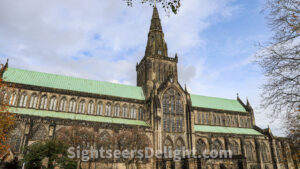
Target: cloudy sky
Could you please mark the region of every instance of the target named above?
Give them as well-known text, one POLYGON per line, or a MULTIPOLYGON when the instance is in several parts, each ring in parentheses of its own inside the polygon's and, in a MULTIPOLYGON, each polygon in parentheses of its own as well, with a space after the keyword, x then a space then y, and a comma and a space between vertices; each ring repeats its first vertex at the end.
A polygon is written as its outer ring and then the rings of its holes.
MULTIPOLYGON (((0 0, 0 61, 4 62, 6 58, 10 59, 9 66, 19 68, 44 72, 55 73, 104 81, 135 85, 136 81, 135 64, 143 58, 152 12, 152 7, 136 3, 133 7, 127 7, 123 0, 54 0, 50 1, 32 0, 0 0)), ((158 6, 170 57, 174 57, 177 52, 179 57, 179 78, 182 85, 186 84, 190 93, 235 99, 237 92, 244 101, 247 97, 255 109, 257 125, 265 129, 269 124, 275 135, 283 135, 279 121, 272 122, 266 114, 267 110, 259 108, 260 96, 260 86, 264 81, 264 77, 258 66, 253 63, 253 55, 257 49, 255 44, 266 41, 270 37, 271 33, 267 27, 264 15, 260 12, 263 6, 264 0, 182 0, 182 6, 178 14, 167 16, 162 7, 158 6)))

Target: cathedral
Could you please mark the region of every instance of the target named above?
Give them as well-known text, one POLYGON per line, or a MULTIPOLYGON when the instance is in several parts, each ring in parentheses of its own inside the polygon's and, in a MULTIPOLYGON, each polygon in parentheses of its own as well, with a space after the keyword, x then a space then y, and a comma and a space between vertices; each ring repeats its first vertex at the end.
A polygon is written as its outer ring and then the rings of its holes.
MULTIPOLYGON (((76 126, 91 129, 94 133, 107 138, 117 132, 138 128, 142 130, 155 152, 162 152, 166 146, 168 150, 183 149, 193 151, 197 154, 214 150, 231 150, 232 158, 212 157, 188 157, 177 160, 163 156, 161 158, 153 157, 140 165, 144 169, 255 169, 295 169, 300 167, 298 162, 291 157, 294 150, 290 147, 290 141, 286 138, 274 136, 269 128, 262 129, 255 125, 254 111, 248 100, 244 103, 238 96, 236 100, 204 96, 192 93, 178 83, 178 73, 177 64, 180 60, 177 54, 173 57, 168 55, 168 50, 157 8, 154 6, 144 57, 136 66, 137 78, 137 85, 133 86, 85 79, 55 74, 51 74, 9 67, 7 62, 0 72, 4 82, 9 85, 4 94, 10 110, 17 118, 17 124, 11 134, 10 143, 10 150, 16 156, 20 156, 23 152, 23 147, 32 144, 37 141, 50 139, 56 137, 60 130, 68 126, 76 126)), ((120 162, 105 163, 93 161, 92 167, 86 162, 81 163, 82 169, 95 168, 105 168, 116 169, 129 168, 120 162)), ((133 164, 130 168, 136 168, 133 164)))

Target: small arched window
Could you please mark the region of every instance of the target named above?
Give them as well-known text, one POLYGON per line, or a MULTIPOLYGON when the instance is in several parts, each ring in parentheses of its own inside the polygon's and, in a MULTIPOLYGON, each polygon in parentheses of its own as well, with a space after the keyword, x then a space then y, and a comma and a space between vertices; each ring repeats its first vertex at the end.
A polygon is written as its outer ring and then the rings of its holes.
POLYGON ((138 115, 139 120, 144 120, 144 111, 142 107, 140 107, 139 110, 139 117, 138 115))
POLYGON ((46 109, 47 107, 48 100, 46 95, 43 95, 41 98, 40 109, 46 109))
POLYGON ((10 97, 9 105, 10 105, 14 106, 16 102, 16 93, 15 92, 11 94, 10 97))
POLYGON ((136 110, 135 106, 132 106, 130 110, 130 118, 135 119, 136 119, 136 110))
POLYGON ((76 107, 76 103, 75 99, 72 98, 70 101, 69 108, 69 112, 75 113, 76 107))
POLYGON ((168 139, 165 139, 164 144, 164 150, 166 150, 165 155, 164 153, 165 157, 167 157, 172 158, 173 144, 170 138, 166 138, 168 139))
POLYGON ((93 114, 94 110, 94 102, 92 101, 90 101, 88 105, 88 114, 93 114))
POLYGON ((49 110, 56 110, 57 100, 55 96, 51 97, 50 101, 50 105, 49 110))
POLYGON ((99 115, 103 114, 102 113, 102 111, 103 107, 102 102, 98 102, 96 110, 96 114, 99 115))
POLYGON ((107 103, 105 109, 105 115, 107 116, 111 116, 111 104, 109 103, 107 103))
POLYGON ((128 110, 127 105, 123 105, 122 110, 122 117, 127 118, 128 116, 127 112, 128 110))
POLYGON ((79 104, 78 114, 79 113, 84 114, 85 112, 85 101, 83 100, 81 100, 79 104))
POLYGON ((114 117, 119 117, 120 115, 120 105, 118 104, 117 103, 114 107, 114 117))
POLYGON ((67 102, 65 97, 63 97, 60 101, 60 106, 59 110, 62 111, 66 111, 66 102, 67 102))
POLYGON ((29 109, 30 108, 36 108, 37 107, 37 103, 38 97, 36 94, 33 94, 30 99, 29 109))
POLYGON ((5 92, 4 90, 2 94, 4 103, 6 104, 8 99, 7 97, 8 95, 6 91, 5 92))
POLYGON ((27 99, 27 95, 24 91, 24 93, 22 93, 20 98, 19 107, 26 107, 27 99))

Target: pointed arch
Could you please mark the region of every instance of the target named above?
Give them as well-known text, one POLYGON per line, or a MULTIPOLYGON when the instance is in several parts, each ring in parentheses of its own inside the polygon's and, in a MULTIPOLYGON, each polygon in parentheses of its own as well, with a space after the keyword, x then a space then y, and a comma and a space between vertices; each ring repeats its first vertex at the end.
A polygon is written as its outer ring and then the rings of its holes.
POLYGON ((264 163, 265 162, 269 162, 269 150, 266 144, 267 143, 262 142, 261 145, 261 155, 264 163))
POLYGON ((37 105, 38 97, 36 93, 33 93, 30 98, 29 108, 37 108, 37 105))
POLYGON ((85 100, 83 99, 79 102, 78 113, 84 114, 85 112, 85 100))
POLYGON ((211 146, 211 150, 215 150, 219 152, 223 149, 222 146, 223 148, 221 141, 219 139, 215 139, 217 140, 214 140, 211 146))
POLYGON ((233 155, 235 155, 239 154, 239 144, 234 140, 232 141, 231 141, 229 145, 230 149, 231 150, 233 155))
POLYGON ((30 139, 35 141, 42 140, 46 140, 48 136, 48 132, 45 126, 41 124, 37 124, 39 125, 36 125, 32 128, 31 135, 30 139))
POLYGON ((69 105, 69 112, 75 113, 76 109, 76 100, 73 98, 71 98, 69 105))
POLYGON ((114 117, 119 117, 120 115, 120 106, 117 102, 117 104, 115 104, 114 109, 114 117))
POLYGON ((27 97, 28 99, 27 94, 26 92, 23 92, 20 97, 19 103, 19 107, 26 107, 27 101, 27 97))
POLYGON ((165 157, 169 158, 167 157, 172 157, 172 154, 171 154, 173 150, 174 145, 171 138, 168 136, 167 136, 164 141, 163 148, 163 150, 165 157))
POLYGON ((52 96, 50 99, 49 111, 50 110, 51 110, 55 111, 57 106, 57 101, 56 96, 52 96))
POLYGON ((41 98, 40 107, 40 109, 47 109, 47 105, 48 101, 47 95, 43 95, 41 98))
POLYGON ((196 143, 196 149, 198 154, 201 154, 208 150, 207 144, 201 139, 198 139, 196 143))
POLYGON ((15 91, 13 91, 10 96, 9 103, 9 105, 14 106, 15 106, 16 100, 16 98, 17 96, 15 91))
POLYGON ((248 161, 254 161, 254 152, 255 150, 253 144, 250 142, 246 142, 245 146, 246 152, 246 157, 248 161))
POLYGON ((62 97, 60 101, 59 110, 62 111, 66 111, 66 105, 67 101, 66 97, 62 97))
POLYGON ((88 108, 88 114, 94 114, 94 103, 91 99, 91 101, 89 101, 88 108))
POLYGON ((97 104, 96 111, 96 115, 102 115, 103 107, 103 105, 101 101, 100 100, 97 104))
POLYGON ((11 132, 8 142, 10 146, 10 148, 12 151, 13 152, 18 152, 20 151, 22 136, 22 131, 19 125, 18 127, 17 127, 11 132))

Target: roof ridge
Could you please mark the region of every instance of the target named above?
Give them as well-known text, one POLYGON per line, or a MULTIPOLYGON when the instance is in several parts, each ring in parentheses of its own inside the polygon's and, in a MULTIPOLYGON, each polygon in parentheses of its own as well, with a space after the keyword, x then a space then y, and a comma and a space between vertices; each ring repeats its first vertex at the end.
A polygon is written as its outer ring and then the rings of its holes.
POLYGON ((130 85, 126 84, 116 83, 106 81, 102 81, 98 80, 90 79, 80 77, 76 77, 71 75, 72 76, 66 75, 58 74, 43 72, 31 70, 22 69, 18 68, 10 67, 7 69, 14 69, 24 71, 30 72, 41 73, 51 75, 59 76, 63 77, 67 77, 76 79, 85 80, 100 82, 112 84, 122 85, 124 86, 133 87, 142 88, 139 86, 130 85))

